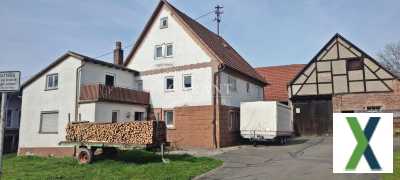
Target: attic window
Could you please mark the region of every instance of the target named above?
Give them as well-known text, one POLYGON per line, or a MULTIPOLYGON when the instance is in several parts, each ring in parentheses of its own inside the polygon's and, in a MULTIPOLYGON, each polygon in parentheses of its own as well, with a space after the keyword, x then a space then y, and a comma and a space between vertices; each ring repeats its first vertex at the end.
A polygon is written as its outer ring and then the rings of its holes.
POLYGON ((160 29, 167 28, 168 26, 168 17, 164 17, 160 19, 160 29))
POLYGON ((355 59, 351 59, 347 60, 347 69, 348 71, 357 70, 362 70, 363 64, 361 60, 362 59, 357 58, 355 59))

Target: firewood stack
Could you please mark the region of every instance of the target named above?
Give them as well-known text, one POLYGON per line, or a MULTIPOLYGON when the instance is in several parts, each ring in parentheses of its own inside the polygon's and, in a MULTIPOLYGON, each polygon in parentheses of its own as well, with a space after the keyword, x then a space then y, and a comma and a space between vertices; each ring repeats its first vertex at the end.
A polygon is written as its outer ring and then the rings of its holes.
POLYGON ((76 142, 100 142, 120 144, 129 144, 148 145, 161 143, 166 141, 166 131, 165 122, 161 121, 139 121, 137 122, 106 123, 91 123, 87 122, 83 123, 71 123, 67 125, 66 132, 66 140, 76 142))

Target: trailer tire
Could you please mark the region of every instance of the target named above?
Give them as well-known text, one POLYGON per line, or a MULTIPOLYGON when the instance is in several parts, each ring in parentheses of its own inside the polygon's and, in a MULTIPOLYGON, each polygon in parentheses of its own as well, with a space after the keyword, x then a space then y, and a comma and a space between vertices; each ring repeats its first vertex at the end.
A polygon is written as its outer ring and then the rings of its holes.
POLYGON ((79 147, 79 153, 78 151, 77 159, 80 165, 81 164, 88 164, 92 162, 94 157, 94 155, 93 151, 85 147, 81 147, 80 149, 79 147))

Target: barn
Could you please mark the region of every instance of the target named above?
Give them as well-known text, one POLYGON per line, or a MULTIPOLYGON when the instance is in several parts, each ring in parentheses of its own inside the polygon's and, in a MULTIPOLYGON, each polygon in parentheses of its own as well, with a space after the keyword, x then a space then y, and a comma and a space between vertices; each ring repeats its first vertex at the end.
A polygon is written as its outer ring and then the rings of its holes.
POLYGON ((288 89, 290 104, 293 110, 293 118, 296 132, 300 134, 315 134, 319 135, 332 133, 332 112, 338 112, 350 113, 353 112, 393 112, 395 117, 395 122, 399 122, 400 102, 400 85, 399 80, 396 76, 359 48, 339 34, 335 34, 328 42, 311 60, 288 84, 288 89))

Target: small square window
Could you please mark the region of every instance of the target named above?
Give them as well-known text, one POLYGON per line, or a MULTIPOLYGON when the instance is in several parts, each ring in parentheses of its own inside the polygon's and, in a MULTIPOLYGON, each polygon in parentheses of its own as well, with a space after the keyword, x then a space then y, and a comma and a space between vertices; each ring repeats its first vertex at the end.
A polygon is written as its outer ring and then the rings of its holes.
POLYGON ((173 111, 169 110, 168 111, 164 111, 164 120, 166 123, 167 128, 173 128, 174 126, 174 116, 173 111))
POLYGON ((347 69, 348 71, 357 70, 362 70, 363 64, 361 60, 362 59, 357 58, 355 59, 351 59, 347 60, 347 69))
POLYGON ((166 55, 167 57, 171 57, 173 54, 173 45, 171 44, 167 44, 166 47, 166 55))
POLYGON ((144 119, 144 112, 135 112, 135 121, 143 121, 144 119))
POLYGON ((165 80, 165 90, 173 90, 174 88, 174 77, 166 77, 165 80))
POLYGON ((40 126, 39 133, 58 133, 58 112, 56 111, 54 112, 41 112, 40 122, 40 126))
POLYGON ((163 53, 162 46, 156 46, 155 49, 155 58, 158 59, 162 57, 163 57, 163 53))
POLYGON ((167 28, 168 26, 168 17, 164 17, 160 19, 160 29, 167 28))
POLYGON ((46 90, 53 90, 58 88, 58 74, 49 74, 51 75, 47 75, 46 80, 46 90))
POLYGON ((192 76, 190 75, 184 75, 183 78, 183 87, 186 91, 187 90, 192 88, 192 76))

